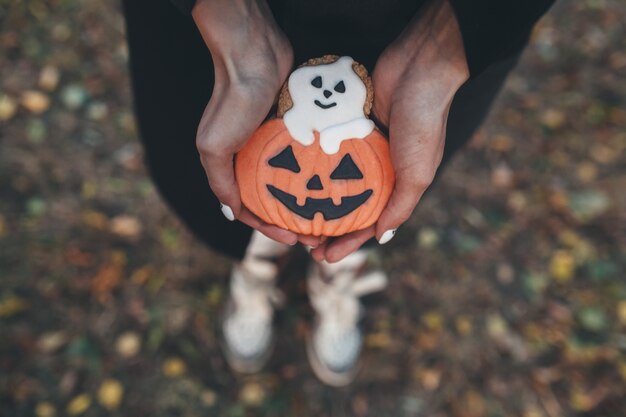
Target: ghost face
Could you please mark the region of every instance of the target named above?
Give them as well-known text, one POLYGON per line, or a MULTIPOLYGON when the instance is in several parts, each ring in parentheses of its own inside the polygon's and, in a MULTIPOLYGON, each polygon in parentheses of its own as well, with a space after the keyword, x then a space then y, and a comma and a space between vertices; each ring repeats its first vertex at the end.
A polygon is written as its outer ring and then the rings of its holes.
POLYGON ((366 100, 367 92, 366 86, 352 68, 353 60, 349 57, 342 57, 335 62, 328 64, 302 67, 293 72, 288 81, 289 92, 294 106, 289 111, 291 117, 297 117, 304 124, 309 123, 314 130, 320 131, 328 127, 364 117, 363 108, 366 100))

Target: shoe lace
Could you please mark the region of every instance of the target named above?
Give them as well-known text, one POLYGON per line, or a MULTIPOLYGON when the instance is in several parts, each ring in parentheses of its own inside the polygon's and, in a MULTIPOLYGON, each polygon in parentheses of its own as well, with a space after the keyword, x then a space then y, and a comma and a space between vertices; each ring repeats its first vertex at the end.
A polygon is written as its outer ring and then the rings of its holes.
POLYGON ((368 253, 364 251, 358 251, 339 262, 334 264, 323 263, 315 266, 308 282, 312 305, 318 314, 320 320, 319 325, 329 330, 340 334, 351 330, 359 320, 361 313, 360 297, 384 289, 387 284, 387 276, 380 270, 375 270, 359 275, 367 260, 368 253))
POLYGON ((277 273, 277 267, 273 262, 255 258, 251 258, 240 264, 233 267, 231 283, 231 295, 239 313, 258 315, 259 318, 270 318, 273 312, 273 308, 284 304, 284 295, 280 290, 276 288, 274 280, 277 273))

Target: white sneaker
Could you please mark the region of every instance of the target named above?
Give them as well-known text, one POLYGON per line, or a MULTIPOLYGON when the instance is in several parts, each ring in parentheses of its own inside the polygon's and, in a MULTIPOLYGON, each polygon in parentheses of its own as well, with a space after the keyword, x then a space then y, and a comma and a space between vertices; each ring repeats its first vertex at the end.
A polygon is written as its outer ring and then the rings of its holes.
POLYGON ((284 296, 275 286, 275 282, 279 269, 274 258, 285 253, 289 247, 273 241, 255 231, 244 260, 232 268, 230 286, 230 295, 222 322, 223 348, 228 363, 235 371, 243 373, 251 373, 258 372, 265 364, 271 355, 273 344, 273 319, 274 307, 282 305, 284 296))
POLYGON ((307 354, 313 370, 320 380, 331 386, 344 386, 350 384, 358 374, 358 362, 362 348, 363 336, 358 324, 362 314, 362 308, 358 297, 384 289, 387 283, 387 276, 380 270, 366 272, 368 254, 367 250, 361 250, 334 264, 323 263, 314 265, 308 277, 309 296, 317 317, 313 330, 307 339, 307 354))

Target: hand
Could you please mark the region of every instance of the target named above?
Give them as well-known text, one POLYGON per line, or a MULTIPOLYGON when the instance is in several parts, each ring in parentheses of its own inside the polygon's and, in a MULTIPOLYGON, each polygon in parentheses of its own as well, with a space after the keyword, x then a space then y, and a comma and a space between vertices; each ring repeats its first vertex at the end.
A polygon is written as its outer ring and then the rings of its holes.
POLYGON ((447 0, 434 0, 424 6, 400 36, 379 57, 373 73, 374 98, 373 113, 381 124, 389 127, 391 159, 396 173, 396 182, 390 200, 375 226, 331 240, 327 240, 311 252, 314 259, 336 262, 356 250, 374 235, 381 244, 386 243, 393 235, 398 227, 409 218, 421 197, 432 181, 443 156, 448 114, 453 97, 462 84, 468 79, 469 75, 461 34, 452 8, 447 0))
MULTIPOLYGON (((270 110, 279 90, 292 68, 293 56, 291 45, 276 23, 265 0, 198 0, 192 11, 192 16, 211 54, 214 66, 215 80, 212 95, 199 124, 196 142, 202 164, 206 172, 210 187, 221 203, 222 212, 230 221, 237 219, 260 231, 269 237, 282 243, 295 244, 299 238, 296 234, 265 223, 242 206, 234 172, 233 157, 263 121, 270 110)), ((319 244, 319 239, 301 237, 301 241, 312 246, 319 244)))

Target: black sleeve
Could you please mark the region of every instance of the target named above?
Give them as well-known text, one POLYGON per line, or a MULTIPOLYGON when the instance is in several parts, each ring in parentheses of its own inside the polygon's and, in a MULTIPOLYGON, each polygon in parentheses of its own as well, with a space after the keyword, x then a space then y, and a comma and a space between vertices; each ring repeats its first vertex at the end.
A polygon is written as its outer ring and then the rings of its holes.
POLYGON ((473 78, 494 62, 507 57, 520 50, 527 41, 533 26, 555 1, 553 0, 449 0, 455 12, 463 38, 470 75, 473 78))
POLYGON ((190 15, 193 7, 194 7, 196 0, 171 0, 171 1, 182 13, 186 15, 190 15))

